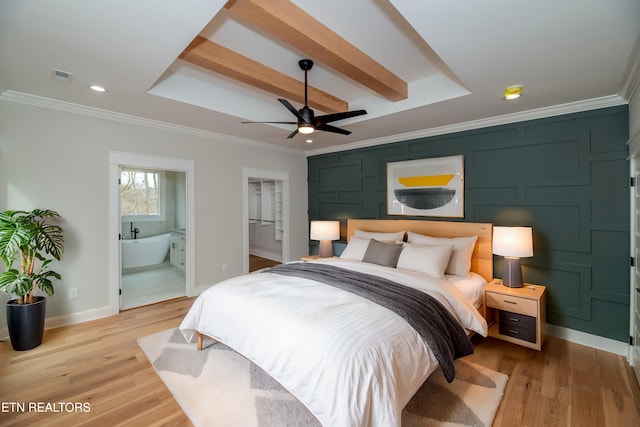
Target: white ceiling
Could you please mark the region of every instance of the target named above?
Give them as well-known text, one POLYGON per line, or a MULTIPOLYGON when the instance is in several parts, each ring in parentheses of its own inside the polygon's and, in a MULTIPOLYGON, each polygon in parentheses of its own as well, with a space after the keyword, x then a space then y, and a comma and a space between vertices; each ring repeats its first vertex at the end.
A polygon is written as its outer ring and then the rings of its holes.
POLYGON ((0 5, 0 90, 5 98, 28 95, 150 119, 289 148, 314 151, 373 143, 444 127, 567 104, 599 105, 599 100, 623 103, 622 87, 640 27, 640 0, 548 0, 526 1, 500 0, 291 0, 295 4, 408 83, 408 98, 394 103, 317 61, 308 76, 310 85, 347 101, 350 109, 366 109, 369 114, 331 124, 354 132, 348 136, 322 132, 313 133, 311 145, 302 134, 286 139, 295 126, 254 124, 244 125, 240 121, 287 121, 296 119, 275 99, 279 97, 177 59, 194 38, 200 35, 301 81, 305 76, 296 63, 304 57, 315 59, 312 52, 301 52, 240 20, 224 8, 225 0, 107 0, 1 0, 0 5), (510 103, 502 100, 503 89, 516 83, 524 86, 524 97, 510 103), (70 84, 52 80, 52 68, 74 74, 70 84), (108 88, 103 95, 87 89, 94 82, 108 88))

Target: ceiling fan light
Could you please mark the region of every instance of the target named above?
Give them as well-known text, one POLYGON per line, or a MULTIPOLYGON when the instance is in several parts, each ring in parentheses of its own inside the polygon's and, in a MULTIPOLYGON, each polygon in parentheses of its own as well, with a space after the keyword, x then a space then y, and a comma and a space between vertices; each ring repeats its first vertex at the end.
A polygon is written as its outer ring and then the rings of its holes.
POLYGON ((309 125, 302 125, 298 127, 298 132, 299 132, 303 134, 310 134, 314 132, 315 130, 315 128, 313 126, 309 125))

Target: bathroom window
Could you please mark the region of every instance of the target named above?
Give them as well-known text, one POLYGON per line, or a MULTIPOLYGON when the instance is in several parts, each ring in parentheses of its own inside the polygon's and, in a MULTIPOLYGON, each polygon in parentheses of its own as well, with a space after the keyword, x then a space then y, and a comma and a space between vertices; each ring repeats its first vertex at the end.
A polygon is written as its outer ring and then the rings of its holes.
POLYGON ((127 168, 122 167, 120 171, 120 209, 122 221, 157 221, 164 220, 165 216, 164 202, 165 186, 165 175, 163 171, 159 171, 127 168))

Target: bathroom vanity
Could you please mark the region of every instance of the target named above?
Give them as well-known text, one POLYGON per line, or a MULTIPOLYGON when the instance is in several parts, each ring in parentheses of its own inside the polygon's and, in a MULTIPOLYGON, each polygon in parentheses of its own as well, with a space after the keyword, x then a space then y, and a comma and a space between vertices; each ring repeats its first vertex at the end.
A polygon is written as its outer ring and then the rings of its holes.
POLYGON ((172 229, 170 232, 171 236, 170 241, 170 262, 173 267, 185 273, 186 251, 186 246, 185 229, 172 229))

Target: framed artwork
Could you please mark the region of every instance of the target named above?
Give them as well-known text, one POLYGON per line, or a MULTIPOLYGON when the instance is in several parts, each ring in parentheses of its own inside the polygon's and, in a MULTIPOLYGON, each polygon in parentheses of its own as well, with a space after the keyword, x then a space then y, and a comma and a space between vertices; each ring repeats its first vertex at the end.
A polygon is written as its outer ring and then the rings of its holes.
POLYGON ((393 215, 456 217, 464 217, 464 163, 462 155, 424 159, 387 163, 387 206, 388 214, 393 215))

